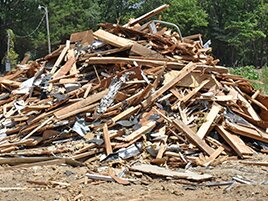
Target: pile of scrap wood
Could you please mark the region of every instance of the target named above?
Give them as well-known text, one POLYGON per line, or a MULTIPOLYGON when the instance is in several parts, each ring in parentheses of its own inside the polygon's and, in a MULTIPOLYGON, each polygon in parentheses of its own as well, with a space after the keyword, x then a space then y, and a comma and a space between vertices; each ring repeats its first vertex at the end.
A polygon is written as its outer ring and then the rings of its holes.
MULTIPOLYGON (((268 127, 268 97, 253 88, 248 80, 229 74, 227 69, 216 65, 217 61, 209 54, 210 48, 204 47, 200 34, 184 37, 179 33, 162 26, 161 21, 143 22, 168 7, 164 5, 122 26, 110 24, 101 24, 102 30, 73 33, 67 43, 45 57, 32 62, 22 63, 13 71, 0 78, 0 164, 6 164, 17 167, 66 163, 72 165, 94 164, 99 166, 106 165, 129 167, 130 170, 166 176, 198 180, 210 178, 210 175, 200 175, 196 173, 172 171, 166 168, 182 168, 199 165, 206 166, 219 163, 231 156, 246 158, 258 151, 267 152, 268 135, 265 131, 268 127)), ((106 180, 118 178, 111 174, 106 180)), ((89 174, 89 178, 100 178, 96 175, 89 174)))

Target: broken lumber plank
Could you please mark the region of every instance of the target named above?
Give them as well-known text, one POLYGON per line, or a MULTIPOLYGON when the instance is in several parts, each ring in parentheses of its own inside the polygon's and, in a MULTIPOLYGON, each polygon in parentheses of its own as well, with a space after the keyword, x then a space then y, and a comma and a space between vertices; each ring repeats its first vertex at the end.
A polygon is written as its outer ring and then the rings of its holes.
POLYGON ((112 126, 113 125, 118 121, 126 117, 127 116, 131 115, 132 114, 141 108, 141 106, 139 105, 135 106, 135 107, 133 106, 131 107, 121 113, 117 115, 111 119, 111 124, 113 124, 109 126, 112 126))
POLYGON ((236 135, 231 133, 224 129, 225 128, 221 125, 217 125, 216 128, 217 131, 223 138, 233 149, 242 159, 245 155, 252 155, 253 153, 253 151, 236 135))
POLYGON ((205 167, 211 164, 224 150, 225 149, 221 146, 217 148, 210 157, 206 159, 204 164, 203 164, 205 167))
MULTIPOLYGON (((135 61, 138 65, 140 65, 152 67, 166 66, 166 67, 174 69, 181 69, 185 67, 185 64, 182 63, 162 60, 145 59, 141 58, 133 58, 115 57, 89 57, 86 61, 86 63, 91 64, 129 64, 133 65, 135 61)), ((227 73, 228 69, 224 67, 218 66, 212 67, 214 66, 200 65, 202 64, 197 64, 196 63, 197 67, 196 69, 201 71, 205 73, 205 72, 209 71, 208 72, 212 71, 220 73, 227 73)))
POLYGON ((89 105, 98 101, 103 98, 103 96, 107 94, 108 93, 108 89, 107 89, 100 92, 99 93, 93 94, 85 99, 82 100, 72 104, 68 106, 61 109, 54 113, 55 116, 60 119, 66 118, 74 115, 80 113, 79 109, 83 108, 89 105))
POLYGON ((130 40, 125 38, 121 37, 118 36, 108 32, 104 30, 99 29, 93 33, 93 35, 104 42, 112 45, 116 47, 129 47, 133 45, 133 41, 130 40))
POLYGON ((65 64, 53 75, 53 79, 55 79, 63 76, 67 74, 75 63, 76 61, 74 53, 74 50, 69 50, 68 57, 69 55, 69 58, 65 64))
POLYGON ((125 138, 123 140, 127 142, 131 141, 137 138, 141 137, 141 135, 145 134, 150 131, 156 126, 156 122, 154 121, 149 121, 147 124, 136 130, 125 138))
POLYGON ((126 27, 132 26, 141 22, 158 14, 169 7, 169 5, 167 4, 165 4, 161 6, 141 16, 137 18, 132 20, 128 23, 123 26, 126 27))
POLYGON ((153 102, 165 92, 174 86, 179 82, 180 82, 182 78, 183 78, 190 73, 196 68, 196 65, 193 63, 189 63, 181 70, 179 75, 173 79, 168 82, 156 91, 146 100, 142 102, 142 104, 145 108, 146 107, 153 102))
POLYGON ((46 120, 43 122, 37 127, 33 130, 27 135, 22 139, 22 141, 27 139, 28 138, 40 129, 44 126, 54 118, 52 115, 51 117, 46 120))
POLYGON ((170 177, 181 179, 187 179, 191 180, 200 181, 210 179, 212 178, 212 176, 208 174, 200 174, 193 172, 188 171, 186 172, 180 172, 171 170, 161 167, 153 165, 145 164, 136 164, 132 166, 131 165, 130 170, 135 171, 137 171, 149 174, 153 174, 161 176, 170 177))
POLYGON ((69 49, 70 47, 70 42, 68 39, 66 42, 66 45, 62 51, 60 55, 57 59, 50 72, 50 74, 54 74, 64 58, 64 57, 69 49))
POLYGON ((103 30, 99 30, 95 32, 94 31, 93 35, 106 43, 113 45, 120 48, 124 48, 131 47, 131 51, 137 54, 142 56, 151 57, 162 58, 163 56, 155 51, 148 48, 129 39, 123 38, 103 30))
POLYGON ((212 106, 212 107, 206 118, 206 122, 204 122, 198 130, 196 134, 202 139, 204 138, 209 131, 210 129, 211 131, 211 126, 213 122, 222 108, 220 105, 214 103, 212 106))
POLYGON ((205 80, 197 87, 196 87, 185 96, 180 100, 184 103, 185 103, 190 99, 200 90, 209 82, 211 81, 209 80, 205 80))
POLYGON ((268 134, 265 132, 263 132, 259 129, 255 130, 253 124, 252 126, 251 124, 252 128, 246 127, 241 125, 235 124, 228 122, 226 122, 225 127, 229 130, 239 135, 247 137, 253 139, 258 140, 263 142, 268 143, 268 134))
POLYGON ((243 102, 246 107, 248 112, 252 117, 254 120, 259 121, 261 120, 259 116, 256 112, 251 105, 242 95, 238 94, 238 99, 239 99, 243 102))
POLYGON ((179 130, 185 133, 187 137, 192 143, 198 147, 203 151, 207 153, 209 156, 213 154, 214 153, 214 149, 212 148, 204 141, 198 136, 185 124, 180 120, 176 119, 173 122, 173 123, 177 128, 179 130))
POLYGON ((106 123, 105 123, 103 127, 103 135, 105 144, 106 154, 108 155, 112 153, 113 152, 112 149, 110 138, 108 130, 108 127, 106 123))

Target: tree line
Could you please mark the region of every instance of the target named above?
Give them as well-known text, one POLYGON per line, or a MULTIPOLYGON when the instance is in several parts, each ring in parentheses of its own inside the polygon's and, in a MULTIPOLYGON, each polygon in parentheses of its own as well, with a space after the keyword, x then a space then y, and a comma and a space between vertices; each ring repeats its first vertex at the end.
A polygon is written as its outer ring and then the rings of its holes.
POLYGON ((17 60, 21 60, 26 52, 30 52, 33 59, 47 54, 47 39, 44 15, 44 10, 39 10, 37 5, 42 5, 47 7, 49 12, 49 20, 52 49, 55 49, 60 44, 65 42, 73 32, 82 31, 89 29, 97 29, 98 23, 105 22, 124 24, 131 18, 137 17, 165 3, 171 4, 170 8, 162 13, 156 18, 177 24, 180 28, 183 36, 199 33, 203 35, 204 42, 210 39, 212 41, 213 55, 221 60, 221 64, 227 66, 242 66, 249 65, 262 66, 267 65, 268 55, 268 0, 157 0, 80 0, 70 0, 66 1, 58 0, 0 0, 0 60, 3 66, 6 54, 7 46, 7 35, 8 31, 11 33, 13 42, 13 57, 17 60))

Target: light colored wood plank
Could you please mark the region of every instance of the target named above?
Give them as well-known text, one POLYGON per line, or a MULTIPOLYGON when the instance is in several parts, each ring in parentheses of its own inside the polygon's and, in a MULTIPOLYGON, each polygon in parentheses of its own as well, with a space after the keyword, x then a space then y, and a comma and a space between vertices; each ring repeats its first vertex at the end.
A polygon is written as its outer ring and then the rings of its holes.
POLYGON ((136 164, 132 166, 129 168, 133 171, 137 171, 146 173, 151 174, 159 175, 161 176, 179 178, 184 179, 188 179, 192 180, 199 181, 210 179, 212 178, 212 176, 207 174, 200 174, 188 171, 186 172, 179 172, 171 170, 169 170, 165 168, 153 165, 145 164, 136 164))
POLYGON ((132 41, 115 35, 106 31, 99 29, 93 33, 93 35, 104 42, 112 45, 118 47, 129 47, 133 45, 133 43, 132 41))
POLYGON ((253 124, 252 126, 251 124, 252 128, 246 127, 241 125, 235 124, 228 122, 225 125, 228 130, 230 130, 235 133, 252 139, 258 140, 263 142, 268 143, 268 134, 265 132, 263 132, 259 129, 255 130, 253 124))
POLYGON ((145 134, 150 131, 156 126, 156 122, 155 121, 151 121, 147 123, 147 124, 136 130, 125 138, 123 140, 127 142, 128 142, 140 137, 141 135, 145 134))
POLYGON ((224 129, 225 128, 221 125, 216 126, 216 128, 218 132, 223 138, 233 149, 239 156, 243 158, 244 155, 252 155, 253 153, 253 152, 238 136, 231 133, 224 129))
POLYGON ((109 126, 112 126, 113 125, 118 121, 126 117, 127 116, 128 116, 132 114, 137 111, 137 110, 141 108, 141 106, 139 105, 137 106, 133 107, 135 106, 133 106, 129 108, 121 113, 112 118, 112 125, 109 126))
POLYGON ((210 129, 213 122, 222 108, 221 106, 217 104, 213 104, 211 109, 206 118, 206 122, 201 125, 201 126, 198 130, 196 134, 202 139, 204 138, 210 129))
POLYGON ((212 155, 214 151, 214 149, 212 148, 204 141, 198 136, 186 125, 181 121, 177 119, 176 118, 173 122, 176 127, 176 128, 185 133, 187 137, 191 142, 209 155, 212 155))
POLYGON ((177 84, 183 78, 190 73, 196 68, 196 65, 193 63, 189 63, 181 70, 179 76, 176 77, 168 82, 152 94, 148 99, 148 100, 143 101, 142 104, 145 108, 146 107, 156 100, 159 97, 165 92, 177 84))
POLYGON ((50 72, 50 74, 54 74, 59 66, 70 47, 70 42, 68 39, 66 42, 66 45, 62 51, 60 55, 57 59, 50 72))
POLYGON ((108 89, 107 89, 92 95, 88 97, 87 98, 63 108, 60 110, 55 112, 54 114, 57 118, 61 119, 69 117, 80 112, 79 109, 80 109, 98 101, 103 98, 103 96, 107 94, 108 93, 108 89))
POLYGON ((185 103, 191 98, 200 90, 209 82, 211 81, 209 80, 204 80, 199 86, 195 88, 185 96, 183 97, 181 101, 185 103))
POLYGON ((132 26, 145 20, 154 16, 158 14, 169 7, 169 5, 168 4, 164 4, 157 8, 137 18, 132 20, 128 23, 123 26, 125 27, 132 26))
POLYGON ((210 157, 206 159, 206 162, 202 165, 206 166, 210 165, 224 150, 225 149, 221 146, 217 148, 210 157))
POLYGON ((106 154, 108 155, 112 153, 113 152, 112 149, 110 138, 108 130, 108 127, 106 123, 105 123, 103 127, 103 135, 105 144, 106 154))
POLYGON ((76 60, 75 58, 74 51, 72 50, 70 50, 68 54, 68 58, 69 57, 66 63, 53 75, 53 79, 55 79, 63 76, 67 74, 70 70, 74 64, 76 60))

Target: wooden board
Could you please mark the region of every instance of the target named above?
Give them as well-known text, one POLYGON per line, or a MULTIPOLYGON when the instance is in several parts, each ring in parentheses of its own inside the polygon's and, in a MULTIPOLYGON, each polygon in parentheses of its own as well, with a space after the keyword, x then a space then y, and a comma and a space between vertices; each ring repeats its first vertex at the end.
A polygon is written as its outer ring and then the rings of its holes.
POLYGON ((252 155, 253 153, 253 152, 240 138, 236 135, 231 133, 224 129, 224 127, 220 125, 216 126, 216 128, 218 132, 223 138, 233 149, 239 156, 243 158, 245 154, 246 155, 252 155))
POLYGON ((140 137, 141 135, 145 134, 150 131, 156 126, 156 122, 154 121, 149 121, 147 124, 136 130, 129 135, 127 137, 123 139, 124 141, 128 142, 140 137))
POLYGON ((235 124, 228 122, 225 125, 226 128, 239 135, 240 135, 257 140, 267 143, 268 143, 268 134, 266 132, 262 132, 260 129, 256 130, 255 130, 253 125, 252 124, 252 128, 246 127, 241 125, 235 124))
POLYGON ((184 124, 181 120, 175 119, 173 122, 173 123, 176 127, 176 128, 185 133, 188 139, 195 145, 205 152, 209 155, 212 155, 214 151, 214 149, 212 148, 204 141, 191 130, 188 126, 184 124))
POLYGON ((189 171, 185 172, 187 171, 180 172, 167 169, 158 166, 146 164, 137 164, 132 166, 129 168, 133 171, 137 171, 149 174, 153 174, 161 176, 177 178, 183 179, 187 179, 191 180, 200 181, 210 179, 212 178, 212 176, 207 174, 200 174, 189 171))
POLYGON ((212 106, 212 107, 206 118, 206 120, 201 126, 198 130, 196 134, 202 139, 204 138, 210 129, 213 122, 222 108, 220 105, 214 103, 212 106))
POLYGON ((80 109, 89 105, 97 101, 98 101, 103 98, 103 96, 107 94, 108 93, 108 89, 105 90, 100 92, 92 95, 88 97, 87 98, 72 104, 66 107, 65 107, 58 111, 53 114, 58 118, 63 119, 63 115, 65 119, 66 118, 76 114, 80 112, 79 109, 80 109))
POLYGON ((112 149, 110 138, 107 125, 106 122, 103 127, 103 135, 105 144, 106 154, 108 155, 112 153, 113 152, 112 149))

